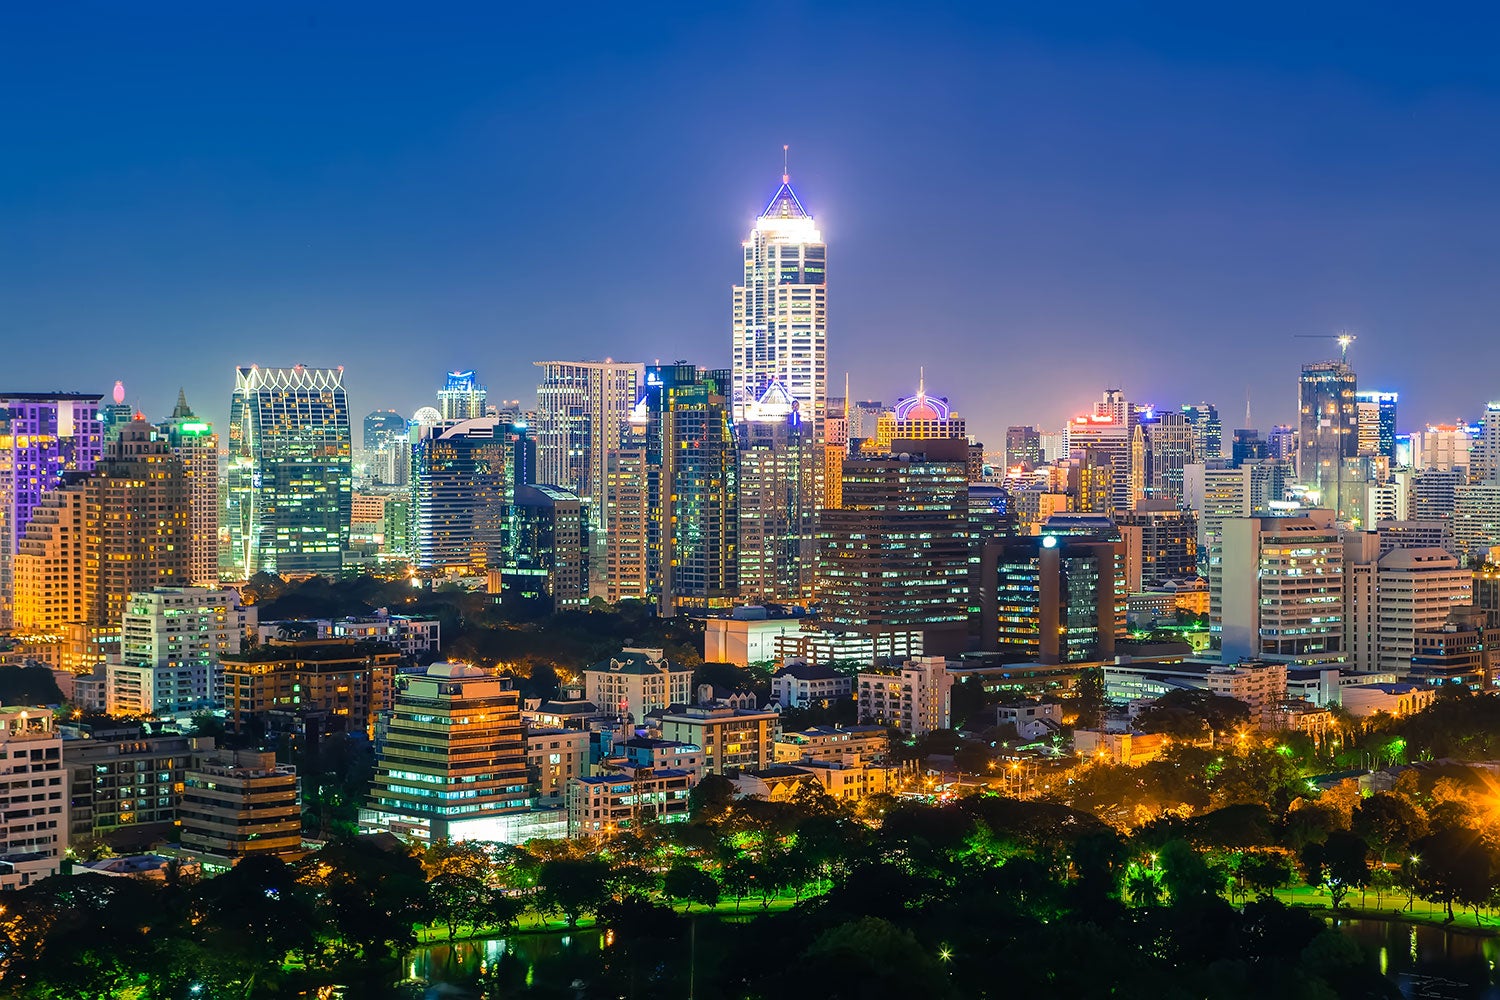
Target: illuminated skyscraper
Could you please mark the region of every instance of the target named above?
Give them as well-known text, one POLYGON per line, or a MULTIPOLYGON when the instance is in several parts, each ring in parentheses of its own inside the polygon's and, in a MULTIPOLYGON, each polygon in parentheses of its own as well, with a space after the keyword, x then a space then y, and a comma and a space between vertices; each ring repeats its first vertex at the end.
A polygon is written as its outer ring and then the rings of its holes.
POLYGON ((181 462, 189 496, 189 581, 193 586, 210 587, 217 584, 219 577, 218 552, 219 514, 219 461, 218 438, 211 425, 198 419, 186 401, 184 392, 180 390, 177 403, 169 419, 158 425, 158 430, 174 454, 181 462))
POLYGON ((827 393, 827 338, 826 246, 812 216, 804 209, 789 183, 789 175, 783 172, 781 185, 757 220, 750 235, 743 243, 743 283, 733 287, 732 393, 733 417, 737 423, 773 382, 780 382, 800 409, 803 419, 812 421, 815 440, 821 440, 827 393))
POLYGON ((411 450, 408 435, 408 420, 395 410, 376 410, 364 417, 361 447, 361 479, 370 485, 383 486, 405 486, 409 478, 411 458, 411 450))
POLYGON ((103 431, 99 414, 100 394, 56 393, 0 393, 0 628, 9 628, 13 622, 14 562, 18 541, 46 495, 60 486, 66 473, 90 471, 100 456, 103 431))
POLYGON ((811 439, 811 426, 802 421, 781 383, 772 383, 735 429, 738 436, 738 509, 739 585, 743 596, 766 601, 800 603, 812 597, 817 554, 814 521, 817 506, 820 451, 811 439))
POLYGON ((445 387, 437 393, 442 419, 448 421, 472 419, 485 416, 487 388, 477 383, 476 374, 473 370, 448 372, 445 387))
POLYGON ((1204 402, 1181 406, 1181 412, 1192 428, 1194 453, 1197 461, 1209 461, 1222 457, 1222 425, 1216 406, 1204 402))
POLYGON ((1367 390, 1356 392, 1359 453, 1387 457, 1394 463, 1397 426, 1397 413, 1398 393, 1392 392, 1367 390))
POLYGON ((952 409, 947 398, 925 393, 925 379, 921 379, 917 394, 899 399, 892 410, 880 414, 876 421, 874 437, 866 439, 862 446, 863 451, 874 454, 889 453, 892 442, 898 439, 909 440, 966 439, 965 419, 952 409))
POLYGON ((425 570, 483 571, 500 569, 505 565, 507 521, 517 486, 527 482, 531 447, 525 427, 513 425, 496 417, 483 417, 421 429, 413 447, 412 502, 414 525, 412 535, 413 565, 425 570))
POLYGON ((1299 382, 1299 425, 1297 475, 1302 484, 1318 493, 1318 505, 1342 515, 1340 484, 1344 460, 1358 457, 1356 390, 1355 372, 1343 360, 1304 364, 1299 382))
POLYGON ((1179 412, 1163 411, 1144 424, 1149 453, 1149 475, 1146 490, 1147 496, 1153 499, 1180 501, 1183 493, 1183 468, 1196 460, 1194 428, 1185 415, 1179 412))
POLYGON ((724 389, 730 382, 730 372, 713 369, 663 387, 659 419, 660 461, 657 521, 660 527, 660 605, 663 615, 684 609, 705 610, 730 606, 738 596, 738 494, 735 438, 730 419, 730 401, 724 389))
POLYGON ((649 478, 651 471, 647 461, 647 431, 650 418, 644 397, 633 409, 619 447, 607 451, 604 486, 606 511, 603 519, 610 525, 605 545, 604 599, 612 603, 625 599, 645 600, 650 592, 648 577, 648 537, 651 531, 649 478))
POLYGON ((226 519, 229 527, 230 563, 226 569, 231 579, 246 579, 260 572, 297 575, 340 573, 351 522, 352 490, 351 432, 346 392, 342 382, 343 368, 323 369, 298 366, 291 368, 238 367, 230 413, 226 519))

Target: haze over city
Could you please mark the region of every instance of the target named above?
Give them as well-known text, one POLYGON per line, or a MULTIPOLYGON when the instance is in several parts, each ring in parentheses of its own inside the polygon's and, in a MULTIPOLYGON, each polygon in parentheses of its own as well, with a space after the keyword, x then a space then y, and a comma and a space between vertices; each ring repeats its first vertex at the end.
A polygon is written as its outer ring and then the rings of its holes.
POLYGON ((1497 387, 1494 166, 1500 98, 1489 12, 1467 23, 1410 24, 1393 11, 1340 5, 1298 12, 1294 28, 1269 8, 1238 16, 1193 7, 1028 9, 765 4, 683 9, 677 17, 640 18, 636 9, 412 12, 382 5, 249 16, 179 4, 61 19, 19 8, 3 16, 7 154, 0 166, 0 296, 8 387, 102 391, 123 378, 130 401, 159 418, 183 385, 198 412, 223 423, 235 363, 345 365, 354 411, 421 406, 448 368, 476 368, 496 398, 531 401, 538 356, 728 363, 728 288, 738 277, 738 241, 779 180, 782 144, 791 145, 791 176, 830 244, 829 383, 886 402, 913 390, 919 365, 988 445, 1012 422, 1057 426, 1112 384, 1159 405, 1208 398, 1237 427, 1248 395, 1259 427, 1293 418, 1296 366, 1335 350, 1293 335, 1358 333, 1350 359, 1363 385, 1402 392, 1402 429, 1474 415, 1497 387))

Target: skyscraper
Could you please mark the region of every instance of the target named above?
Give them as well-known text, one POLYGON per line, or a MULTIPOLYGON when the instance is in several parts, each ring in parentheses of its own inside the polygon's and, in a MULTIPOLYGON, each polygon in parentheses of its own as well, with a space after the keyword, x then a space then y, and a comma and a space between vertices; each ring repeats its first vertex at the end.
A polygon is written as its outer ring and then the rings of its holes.
POLYGON ((1490 402, 1486 406, 1480 422, 1480 433, 1471 450, 1470 466, 1471 480, 1476 483, 1489 483, 1500 484, 1500 402, 1490 402))
POLYGON ((516 485, 508 523, 507 556, 503 576, 503 591, 531 600, 549 599, 554 608, 581 607, 589 602, 589 530, 585 505, 575 493, 554 485, 516 485))
POLYGON ((649 478, 653 475, 647 461, 647 435, 650 418, 645 398, 633 409, 621 445, 607 452, 604 487, 606 511, 603 518, 609 526, 605 547, 604 599, 612 603, 625 599, 646 600, 650 591, 648 572, 649 536, 651 531, 649 478))
POLYGON ((35 637, 49 648, 41 651, 55 666, 84 670, 105 659, 118 643, 122 617, 130 595, 160 587, 182 586, 189 581, 189 493, 182 465, 152 427, 141 419, 124 425, 92 472, 72 476, 48 496, 20 538, 15 568, 15 623, 17 630, 35 637))
POLYGON ((1340 485, 1344 459, 1354 459, 1358 453, 1356 375, 1343 360, 1304 364, 1299 381, 1299 425, 1297 475, 1301 483, 1318 494, 1318 505, 1342 516, 1340 485))
POLYGON ((339 574, 351 524, 352 470, 350 421, 342 368, 263 368, 253 366, 237 368, 230 413, 226 519, 229 527, 231 579, 246 579, 260 572, 297 575, 339 574))
POLYGON ((1005 462, 1008 468, 1020 468, 1026 471, 1031 471, 1043 464, 1041 435, 1035 426, 1010 426, 1006 432, 1006 451, 1005 462))
POLYGON ((874 437, 865 439, 861 450, 874 454, 889 453, 893 440, 967 439, 964 417, 952 409, 947 398, 926 394, 924 377, 915 394, 898 400, 892 410, 882 413, 877 417, 874 437))
POLYGON ((1144 425, 1149 449, 1149 476, 1146 490, 1147 496, 1153 499, 1181 501, 1183 493, 1183 468, 1196 460, 1194 427, 1182 412, 1165 411, 1156 415, 1152 421, 1144 425))
POLYGON ((1360 454, 1383 456, 1395 462, 1395 448, 1398 394, 1394 392, 1364 390, 1356 392, 1357 414, 1357 430, 1360 454))
POLYGON ((158 425, 158 430, 172 452, 182 464, 189 497, 189 584, 209 588, 217 584, 219 577, 219 459, 218 438, 210 424, 198 419, 186 401, 184 392, 180 390, 178 399, 169 419, 158 425))
POLYGON ((780 382, 800 409, 803 419, 812 421, 815 440, 821 440, 826 404, 827 299, 826 288, 826 246, 812 216, 804 209, 789 183, 789 174, 783 172, 782 183, 757 220, 749 237, 743 243, 743 283, 733 287, 732 389, 733 417, 737 423, 773 381, 780 382))
POLYGON ((772 383, 735 429, 738 437, 738 505, 739 585, 743 596, 766 601, 800 603, 812 597, 817 555, 814 522, 818 501, 819 453, 811 438, 811 425, 803 421, 781 383, 772 383))
POLYGON ((525 429, 494 417, 481 417, 421 429, 413 447, 412 496, 412 563, 420 569, 477 572, 502 569, 506 560, 507 521, 517 486, 525 483, 532 461, 527 454, 533 448, 525 429))
POLYGON ((620 446, 633 408, 640 398, 645 365, 634 363, 616 363, 608 359, 602 362, 536 361, 542 373, 537 390, 538 405, 533 426, 537 455, 536 481, 557 486, 575 493, 583 502, 594 552, 593 569, 597 591, 605 590, 604 574, 607 564, 608 508, 604 491, 608 454, 620 446))
POLYGON ((439 410, 444 421, 466 420, 486 416, 487 387, 477 384, 475 370, 449 372, 443 389, 438 392, 439 410))
POLYGON ((961 439, 894 442, 890 455, 851 455, 843 465, 843 507, 823 511, 820 518, 821 566, 819 591, 822 602, 821 625, 824 630, 871 637, 877 655, 887 655, 913 633, 922 633, 925 652, 941 654, 960 651, 967 641, 969 603, 969 574, 967 443, 961 439))
POLYGON ((409 478, 411 453, 408 435, 408 420, 395 410, 375 410, 363 419, 361 447, 362 478, 372 485, 385 486, 405 486, 409 478))
POLYGON ((1183 405, 1181 411, 1191 425, 1194 439, 1194 453, 1197 461, 1209 461, 1222 457, 1222 424, 1216 406, 1205 402, 1183 405))
POLYGON ((738 494, 735 438, 730 417, 730 401, 725 389, 731 380, 729 371, 711 370, 663 388, 660 418, 660 485, 658 494, 661 555, 661 611, 667 615, 681 609, 705 610, 730 606, 738 596, 738 494))
POLYGON ((0 628, 9 628, 13 623, 14 559, 19 538, 23 535, 33 513, 47 494, 59 487, 68 472, 90 472, 101 453, 103 430, 99 415, 100 394, 58 393, 0 393, 0 628))

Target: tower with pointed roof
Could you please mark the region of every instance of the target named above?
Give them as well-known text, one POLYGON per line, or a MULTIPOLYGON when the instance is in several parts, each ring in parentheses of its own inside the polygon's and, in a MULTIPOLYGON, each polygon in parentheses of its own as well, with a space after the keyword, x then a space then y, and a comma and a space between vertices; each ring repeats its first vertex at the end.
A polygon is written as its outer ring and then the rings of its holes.
POLYGON ((733 291, 732 396, 735 422, 742 421, 773 383, 780 383, 820 440, 827 398, 827 331, 826 246, 820 231, 791 186, 785 165, 781 184, 758 218, 743 245, 743 280, 733 291))
POLYGON ((219 457, 218 438, 211 425, 197 417, 187 402, 184 390, 180 388, 176 404, 169 418, 158 425, 159 433, 182 464, 189 497, 189 581, 193 586, 214 587, 219 579, 219 457))

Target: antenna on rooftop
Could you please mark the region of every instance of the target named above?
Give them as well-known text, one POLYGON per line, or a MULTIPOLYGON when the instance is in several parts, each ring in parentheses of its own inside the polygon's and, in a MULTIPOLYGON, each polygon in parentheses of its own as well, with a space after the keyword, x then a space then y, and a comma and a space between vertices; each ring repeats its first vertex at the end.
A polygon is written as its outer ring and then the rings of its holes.
POLYGON ((783 144, 783 184, 789 183, 789 144, 783 144))

